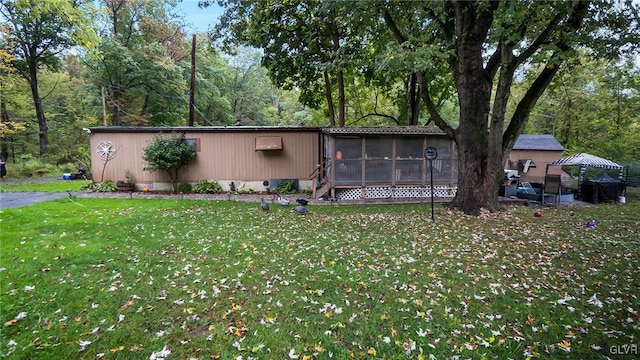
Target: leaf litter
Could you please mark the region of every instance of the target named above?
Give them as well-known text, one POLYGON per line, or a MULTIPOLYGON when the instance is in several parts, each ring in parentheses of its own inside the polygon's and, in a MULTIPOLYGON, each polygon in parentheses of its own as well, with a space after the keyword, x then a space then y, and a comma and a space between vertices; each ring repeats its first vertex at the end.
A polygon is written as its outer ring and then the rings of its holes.
POLYGON ((284 209, 264 213, 249 205, 229 203, 202 204, 185 202, 177 207, 154 209, 127 207, 114 211, 94 210, 84 216, 88 228, 72 230, 60 226, 56 233, 21 240, 21 250, 12 250, 18 259, 2 258, 3 277, 2 300, 21 312, 4 321, 4 355, 31 356, 51 349, 83 358, 101 358, 124 352, 154 359, 177 358, 362 358, 391 357, 432 358, 503 357, 527 358, 568 356, 578 358, 605 356, 612 345, 637 344, 640 327, 638 239, 638 220, 620 213, 615 221, 600 220, 596 228, 586 228, 585 222, 561 209, 549 209, 542 220, 531 216, 526 208, 510 208, 507 212, 470 217, 441 208, 434 224, 423 206, 354 206, 313 208, 306 217, 293 216, 284 209), (39 248, 54 250, 29 256, 22 253, 39 248), (48 270, 19 275, 27 268, 48 270))

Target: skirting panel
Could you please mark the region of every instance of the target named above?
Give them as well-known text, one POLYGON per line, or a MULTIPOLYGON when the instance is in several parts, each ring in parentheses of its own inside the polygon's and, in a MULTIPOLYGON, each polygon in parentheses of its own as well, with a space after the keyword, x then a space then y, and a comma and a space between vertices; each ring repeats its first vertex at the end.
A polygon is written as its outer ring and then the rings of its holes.
MULTIPOLYGON (((431 197, 431 187, 417 187, 373 187, 351 188, 336 188, 336 198, 342 200, 378 199, 403 198, 416 198, 431 197)), ((456 187, 446 186, 434 186, 433 191, 434 197, 445 198, 450 198, 455 196, 457 189, 456 187)))

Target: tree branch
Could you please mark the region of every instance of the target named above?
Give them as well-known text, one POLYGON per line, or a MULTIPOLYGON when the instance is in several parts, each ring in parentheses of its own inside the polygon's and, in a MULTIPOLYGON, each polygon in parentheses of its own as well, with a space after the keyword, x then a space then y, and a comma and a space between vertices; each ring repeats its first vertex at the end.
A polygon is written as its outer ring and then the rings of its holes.
POLYGON ((389 28, 394 36, 400 44, 404 44, 407 40, 407 39, 397 26, 397 25, 393 19, 393 18, 386 8, 384 11, 384 18, 388 28, 389 28))
POLYGON ((452 139, 456 142, 456 133, 454 129, 444 121, 438 112, 431 98, 425 78, 423 70, 416 73, 418 81, 419 86, 419 90, 420 96, 424 103, 430 115, 431 120, 452 139))

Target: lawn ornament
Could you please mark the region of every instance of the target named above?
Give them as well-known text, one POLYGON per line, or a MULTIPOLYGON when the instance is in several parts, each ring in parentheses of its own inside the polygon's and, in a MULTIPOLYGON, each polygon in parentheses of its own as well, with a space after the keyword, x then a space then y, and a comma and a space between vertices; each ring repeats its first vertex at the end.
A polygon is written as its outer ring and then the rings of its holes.
POLYGON ((534 213, 534 217, 541 217, 542 215, 543 214, 539 211, 537 211, 534 213))
POLYGON ((299 215, 305 215, 307 211, 307 209, 306 207, 302 205, 297 205, 293 210, 299 215))
POLYGON ((261 206, 262 210, 267 211, 269 210, 269 205, 264 200, 264 198, 261 198, 261 206))

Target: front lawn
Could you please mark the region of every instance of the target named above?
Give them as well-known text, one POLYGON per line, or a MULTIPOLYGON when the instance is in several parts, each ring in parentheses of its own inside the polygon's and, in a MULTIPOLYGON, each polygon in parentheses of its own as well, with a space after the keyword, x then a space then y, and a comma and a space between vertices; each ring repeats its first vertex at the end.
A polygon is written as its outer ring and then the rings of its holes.
POLYGON ((533 216, 535 208, 520 206, 498 214, 470 217, 438 207, 432 224, 429 205, 370 205, 310 206, 307 216, 298 216, 289 208, 272 205, 270 212, 262 212, 258 203, 200 200, 71 198, 0 211, 0 295, 2 314, 0 356, 18 359, 104 358, 235 359, 329 359, 554 358, 594 359, 638 351, 640 330, 640 257, 640 204, 636 201, 621 205, 575 208, 543 208, 540 219, 533 216), (595 227, 587 227, 588 220, 595 220, 595 227))

